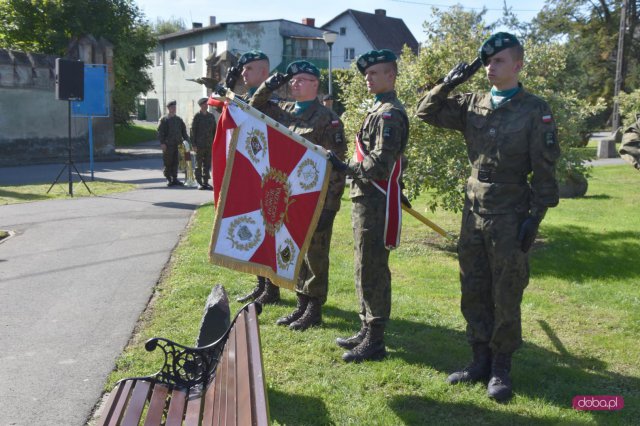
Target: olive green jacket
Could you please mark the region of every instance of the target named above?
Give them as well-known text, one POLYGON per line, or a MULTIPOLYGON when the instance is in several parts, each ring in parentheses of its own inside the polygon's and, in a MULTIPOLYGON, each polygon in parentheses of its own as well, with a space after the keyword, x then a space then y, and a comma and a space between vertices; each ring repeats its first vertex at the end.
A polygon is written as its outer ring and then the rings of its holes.
POLYGON ((544 100, 527 92, 523 88, 510 100, 496 108, 492 106, 490 93, 469 93, 449 96, 449 89, 441 83, 435 87, 421 99, 417 113, 419 118, 434 126, 457 130, 464 134, 468 157, 472 167, 472 174, 467 181, 465 206, 478 213, 489 214, 501 214, 530 212, 534 215, 543 215, 546 208, 556 206, 559 201, 559 193, 555 173, 555 165, 560 153, 556 127, 551 110, 544 100))

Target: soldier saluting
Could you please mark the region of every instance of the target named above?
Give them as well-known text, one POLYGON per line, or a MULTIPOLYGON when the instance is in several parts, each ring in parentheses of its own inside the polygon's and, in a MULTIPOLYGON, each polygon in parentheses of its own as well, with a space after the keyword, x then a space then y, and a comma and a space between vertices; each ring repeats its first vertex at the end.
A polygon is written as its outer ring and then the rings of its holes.
POLYGON ((560 153, 556 128, 550 108, 545 101, 525 91, 517 79, 523 64, 524 50, 517 38, 509 33, 499 32, 487 39, 480 48, 480 58, 492 87, 489 93, 468 93, 449 96, 451 91, 472 76, 474 69, 465 63, 459 64, 421 100, 417 114, 419 118, 434 126, 457 130, 463 133, 472 170, 467 183, 458 250, 461 282, 461 310, 467 322, 467 338, 473 349, 473 360, 467 367, 450 375, 447 380, 450 384, 488 380, 488 396, 502 402, 513 395, 510 374, 512 353, 522 344, 520 306, 524 290, 529 280, 528 252, 547 209, 558 204, 559 198, 554 166, 560 153))

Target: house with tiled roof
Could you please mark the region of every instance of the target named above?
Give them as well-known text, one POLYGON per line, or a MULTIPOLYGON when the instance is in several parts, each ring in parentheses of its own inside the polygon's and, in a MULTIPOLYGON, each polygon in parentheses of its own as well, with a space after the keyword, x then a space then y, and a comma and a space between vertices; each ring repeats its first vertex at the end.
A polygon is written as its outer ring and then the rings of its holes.
POLYGON ((360 54, 373 49, 389 49, 398 55, 405 44, 417 54, 419 48, 419 44, 402 19, 387 16, 385 9, 375 9, 374 14, 348 9, 323 25, 321 28, 335 32, 339 35, 332 48, 332 68, 349 68, 351 64, 360 54))

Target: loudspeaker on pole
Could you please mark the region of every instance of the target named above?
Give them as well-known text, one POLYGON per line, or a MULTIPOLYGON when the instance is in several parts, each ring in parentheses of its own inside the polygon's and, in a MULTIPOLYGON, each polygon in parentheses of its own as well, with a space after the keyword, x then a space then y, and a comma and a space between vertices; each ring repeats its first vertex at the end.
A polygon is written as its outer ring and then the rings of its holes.
POLYGON ((80 101, 84 100, 84 63, 81 61, 77 61, 60 58, 57 58, 55 62, 56 79, 55 92, 57 100, 80 101))

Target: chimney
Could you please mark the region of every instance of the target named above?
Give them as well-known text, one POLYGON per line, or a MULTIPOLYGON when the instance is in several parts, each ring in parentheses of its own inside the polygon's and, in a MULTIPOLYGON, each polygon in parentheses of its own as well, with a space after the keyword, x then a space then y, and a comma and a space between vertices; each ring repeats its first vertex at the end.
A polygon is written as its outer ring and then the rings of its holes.
POLYGON ((303 18, 302 20, 302 24, 305 25, 312 27, 315 27, 315 18, 303 18))
POLYGON ((382 16, 385 17, 386 15, 386 10, 384 9, 375 9, 374 13, 378 16, 382 16))
POLYGON ((194 29, 198 28, 202 28, 203 27, 202 23, 196 22, 192 22, 192 28, 194 29))
POLYGON ((214 16, 210 16, 209 19, 209 25, 212 26, 216 25, 216 17, 214 16))

